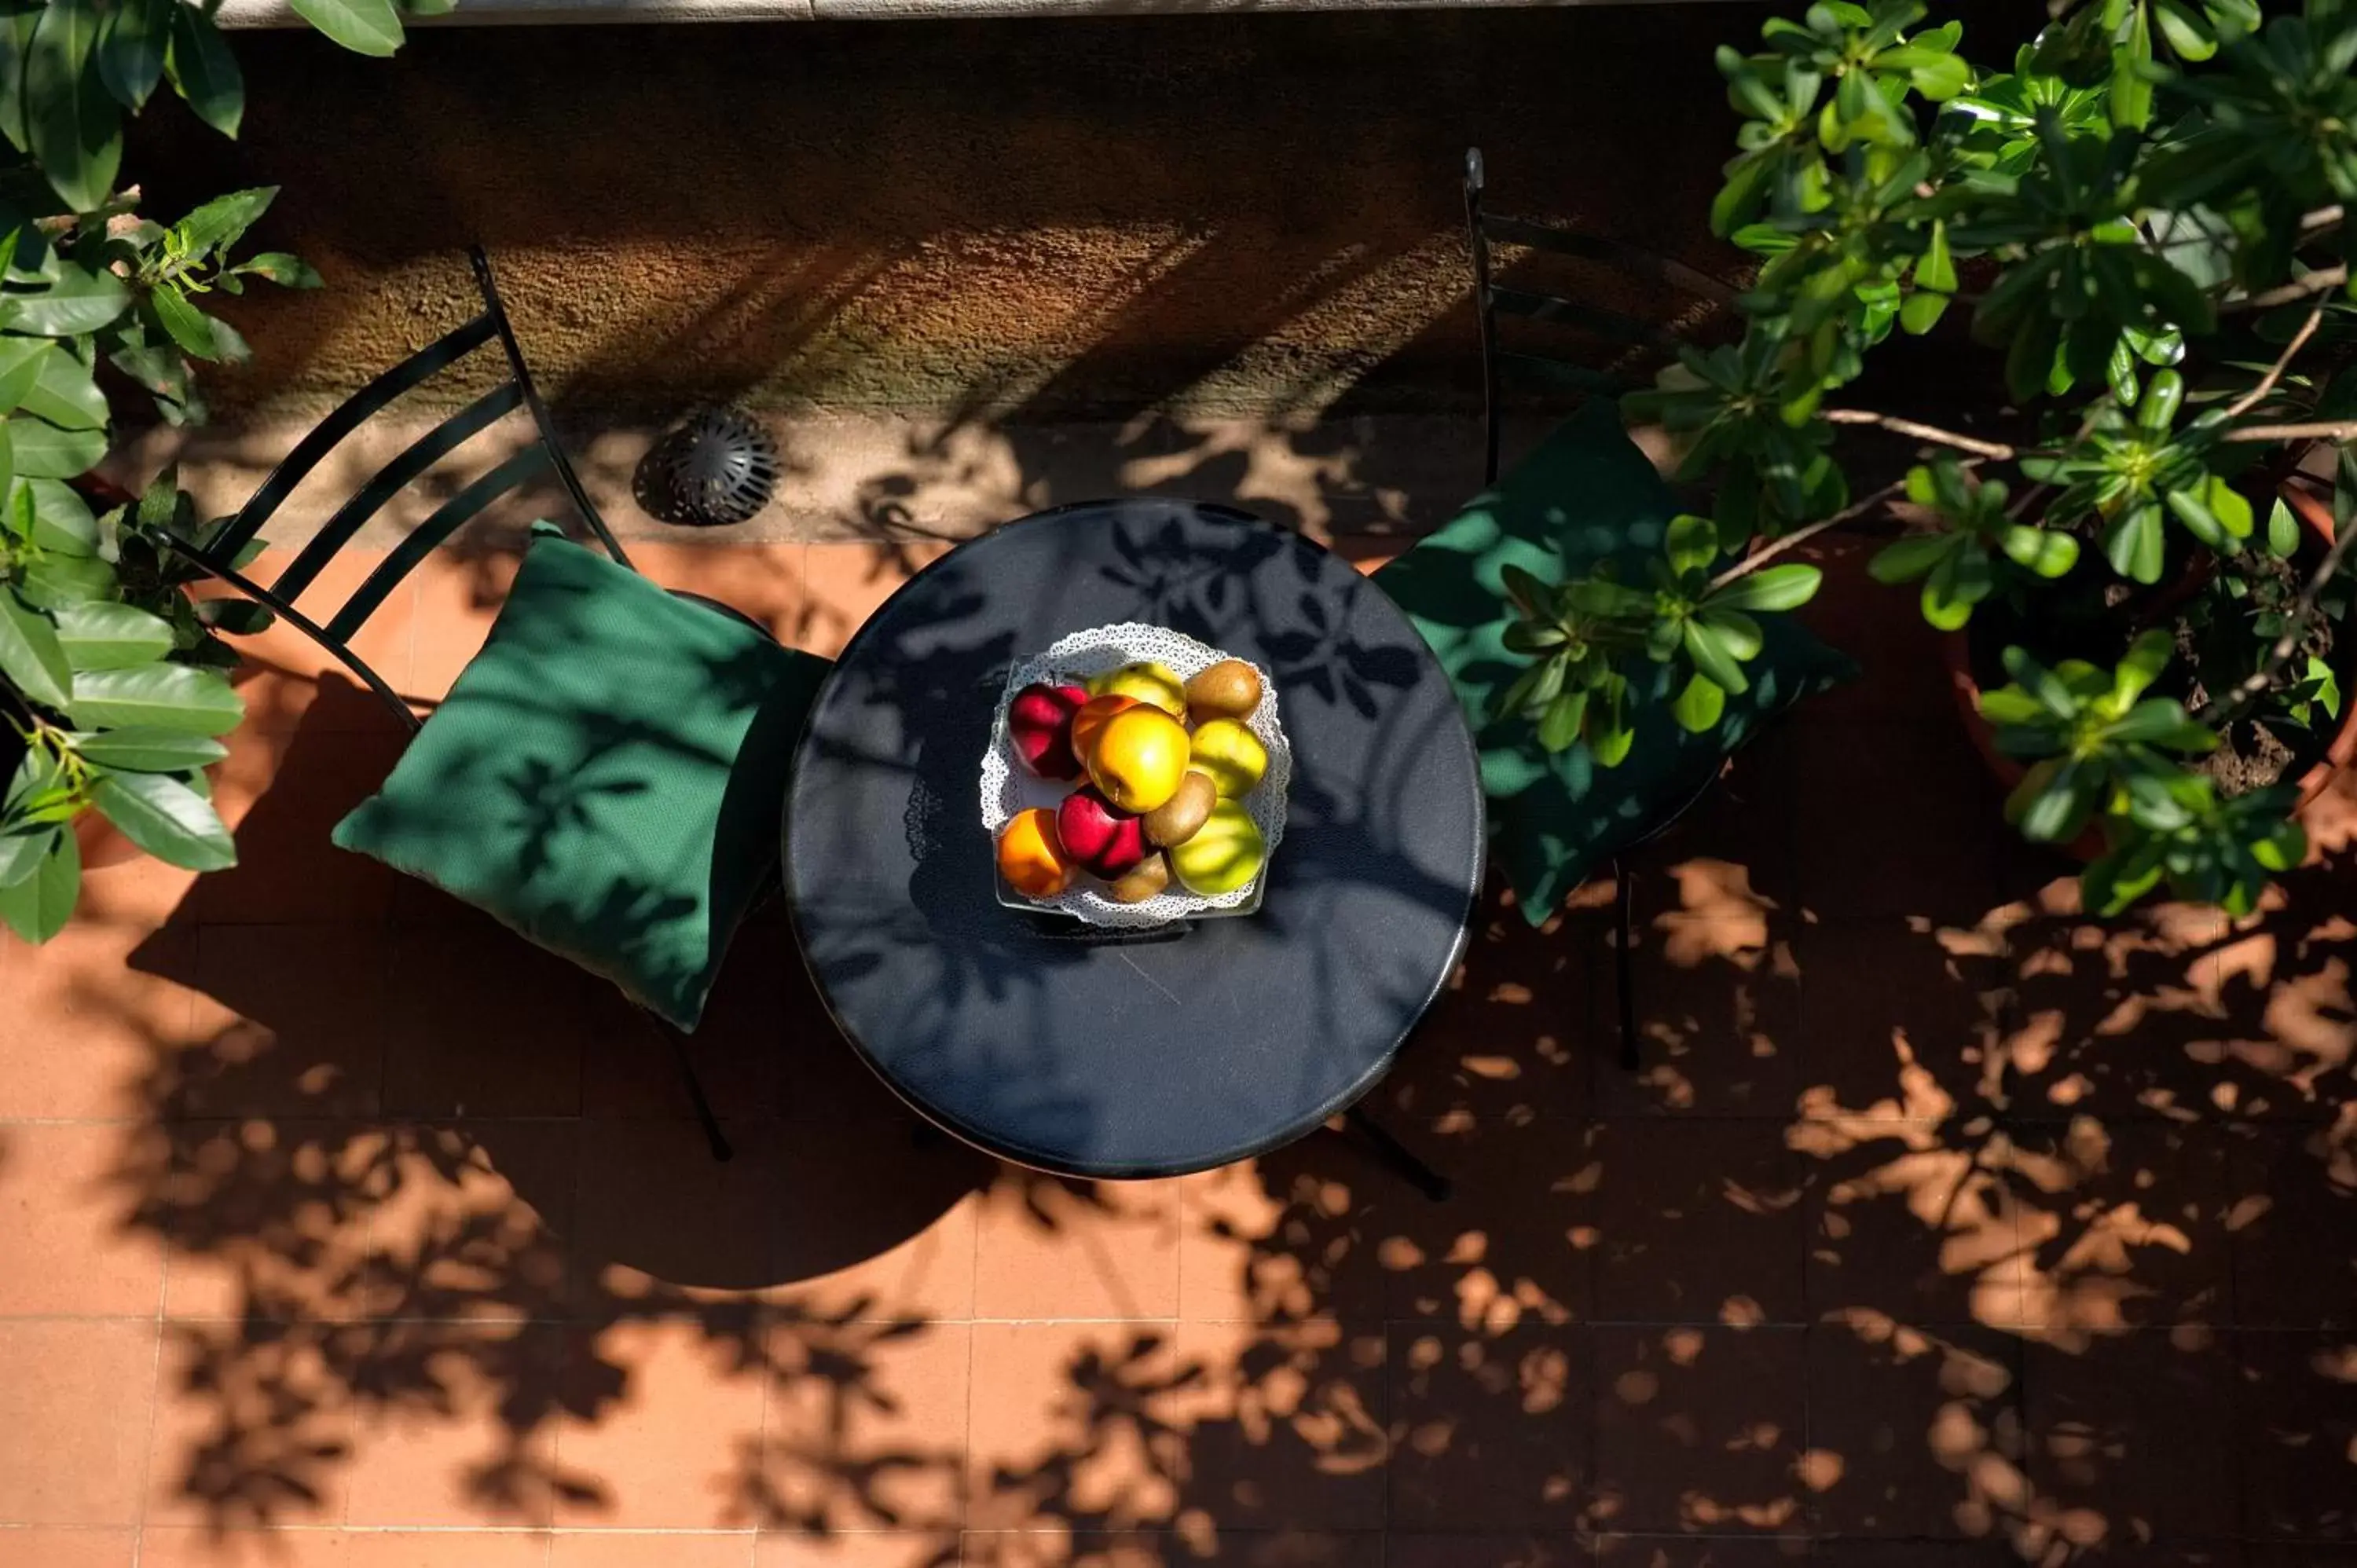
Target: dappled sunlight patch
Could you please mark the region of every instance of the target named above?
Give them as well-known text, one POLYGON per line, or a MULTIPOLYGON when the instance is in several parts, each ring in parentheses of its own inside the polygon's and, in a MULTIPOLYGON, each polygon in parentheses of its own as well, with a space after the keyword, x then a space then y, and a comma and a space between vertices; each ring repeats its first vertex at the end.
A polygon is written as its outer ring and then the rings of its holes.
MULTIPOLYGON (((1672 865, 1668 870, 1675 884, 1678 911, 1687 917, 1756 930, 1746 945, 1758 946, 1766 940, 1767 915, 1781 908, 1776 901, 1752 888, 1749 865, 1707 857, 1695 857, 1672 865)), ((1692 966, 1699 958, 1682 958, 1674 950, 1672 961, 1692 966)))

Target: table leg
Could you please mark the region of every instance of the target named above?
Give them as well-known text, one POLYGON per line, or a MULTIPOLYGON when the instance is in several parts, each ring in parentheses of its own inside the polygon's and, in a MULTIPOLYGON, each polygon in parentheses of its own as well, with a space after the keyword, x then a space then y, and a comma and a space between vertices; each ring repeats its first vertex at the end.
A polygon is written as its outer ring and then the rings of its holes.
POLYGON ((1453 1190, 1450 1181, 1419 1158, 1361 1108, 1353 1107, 1345 1115, 1345 1127, 1367 1144, 1379 1160, 1435 1203, 1448 1200, 1453 1190))

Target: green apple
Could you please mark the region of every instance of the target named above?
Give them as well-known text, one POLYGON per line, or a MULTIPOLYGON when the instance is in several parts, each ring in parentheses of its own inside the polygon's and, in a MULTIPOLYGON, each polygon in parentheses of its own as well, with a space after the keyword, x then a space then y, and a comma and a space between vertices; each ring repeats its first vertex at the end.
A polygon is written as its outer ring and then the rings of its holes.
POLYGON ((1264 867, 1266 857, 1265 840, 1246 808, 1232 800, 1222 800, 1214 807, 1201 827, 1185 842, 1165 852, 1182 886, 1200 897, 1212 897, 1235 891, 1249 885, 1264 867))
POLYGON ((1101 674, 1088 682, 1091 695, 1123 695, 1157 708, 1182 721, 1189 713, 1184 682, 1169 666, 1157 661, 1134 661, 1101 674))
POLYGON ((1200 725, 1192 737, 1190 767, 1210 776, 1221 798, 1237 800, 1250 793, 1265 775, 1269 756, 1260 740, 1240 720, 1214 719, 1200 725))

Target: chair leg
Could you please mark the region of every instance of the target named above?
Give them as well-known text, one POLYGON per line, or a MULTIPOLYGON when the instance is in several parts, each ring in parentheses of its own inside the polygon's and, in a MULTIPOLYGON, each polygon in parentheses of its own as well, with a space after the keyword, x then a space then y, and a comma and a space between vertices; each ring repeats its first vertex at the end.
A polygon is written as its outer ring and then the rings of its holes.
POLYGON ((1367 1144, 1381 1162, 1420 1191, 1427 1198, 1435 1203, 1446 1201, 1454 1190, 1451 1182, 1410 1151, 1389 1132, 1359 1107, 1352 1107, 1345 1115, 1345 1126, 1367 1144))
POLYGON ((1616 885, 1616 929, 1615 933, 1616 984, 1620 1031, 1620 1062, 1624 1070, 1636 1071, 1641 1066, 1632 974, 1632 880, 1625 863, 1616 858, 1611 864, 1616 885))
POLYGON ((693 1066, 685 1036, 663 1020, 641 1007, 640 1013, 652 1030, 667 1041, 715 1160, 726 1163, 733 1158, 733 1150, 725 1136, 693 1066))

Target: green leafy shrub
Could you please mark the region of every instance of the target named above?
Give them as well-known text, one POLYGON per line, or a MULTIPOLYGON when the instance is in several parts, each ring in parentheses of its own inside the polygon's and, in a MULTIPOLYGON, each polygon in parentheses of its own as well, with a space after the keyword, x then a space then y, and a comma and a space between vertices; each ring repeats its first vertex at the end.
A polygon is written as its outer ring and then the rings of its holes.
POLYGON ((1687 350, 1624 406, 1681 445, 1681 478, 1714 487, 1713 516, 1681 520, 1646 589, 1599 579, 1519 586, 1516 649, 1535 661, 1512 696, 1553 747, 1586 744, 1607 767, 1627 752, 1626 666, 1640 658, 1679 665, 1678 721, 1708 730, 1758 635, 1751 617, 1796 608, 1817 579, 1775 559, 1796 542, 1909 501, 1911 528, 1872 559, 1877 580, 1913 585, 1930 625, 1975 632, 1984 660, 2011 677, 1981 700, 1999 746, 2030 764, 2007 813, 2029 838, 2068 844, 2093 829, 2104 845, 2083 882, 2090 908, 2115 912, 2156 886, 2243 912, 2305 850, 2286 787, 2250 788, 2213 766, 2255 725, 2277 749, 2339 717, 2341 685, 2320 652, 2351 597, 2341 568, 2357 511, 2357 313, 2348 267, 2357 168, 2357 0, 2309 0, 2265 18, 2253 0, 2077 0, 1996 70, 1967 62, 1958 23, 1926 28, 1915 0, 1831 1, 1764 25, 1760 52, 1722 48, 1717 60, 1742 124, 1710 221, 1759 263, 1734 343, 1687 350), (1930 338, 1961 370, 1983 359, 1993 371, 1966 433, 1840 401, 1893 336, 1930 338), (1892 484, 1857 497, 1837 452, 1843 432, 1868 426, 1908 438, 1934 453, 1892 484), (2328 489, 2337 542, 2309 553, 2286 499, 2319 514, 2328 489))
MULTIPOLYGON (((210 802, 207 771, 244 710, 223 673, 239 660, 213 632, 260 629, 263 615, 251 604, 191 601, 185 588, 192 575, 163 536, 203 542, 219 523, 199 524, 190 499, 168 473, 135 503, 94 512, 81 481, 108 453, 119 400, 144 398, 175 424, 205 417, 193 373, 199 362, 240 362, 250 353, 239 333, 204 308, 210 295, 240 294, 250 281, 312 288, 317 274, 285 252, 235 253, 277 193, 273 187, 239 191, 205 203, 167 226, 138 216, 136 189, 118 188, 124 118, 145 108, 166 84, 209 127, 234 136, 244 110, 242 78, 208 9, 173 0, 18 2, 0 21, 0 919, 30 941, 53 936, 74 908, 81 869, 74 821, 95 810, 134 843, 167 861, 201 872, 231 865, 235 848, 210 802)), ((393 0, 297 0, 296 8, 346 48, 389 55, 403 38, 393 0)))

